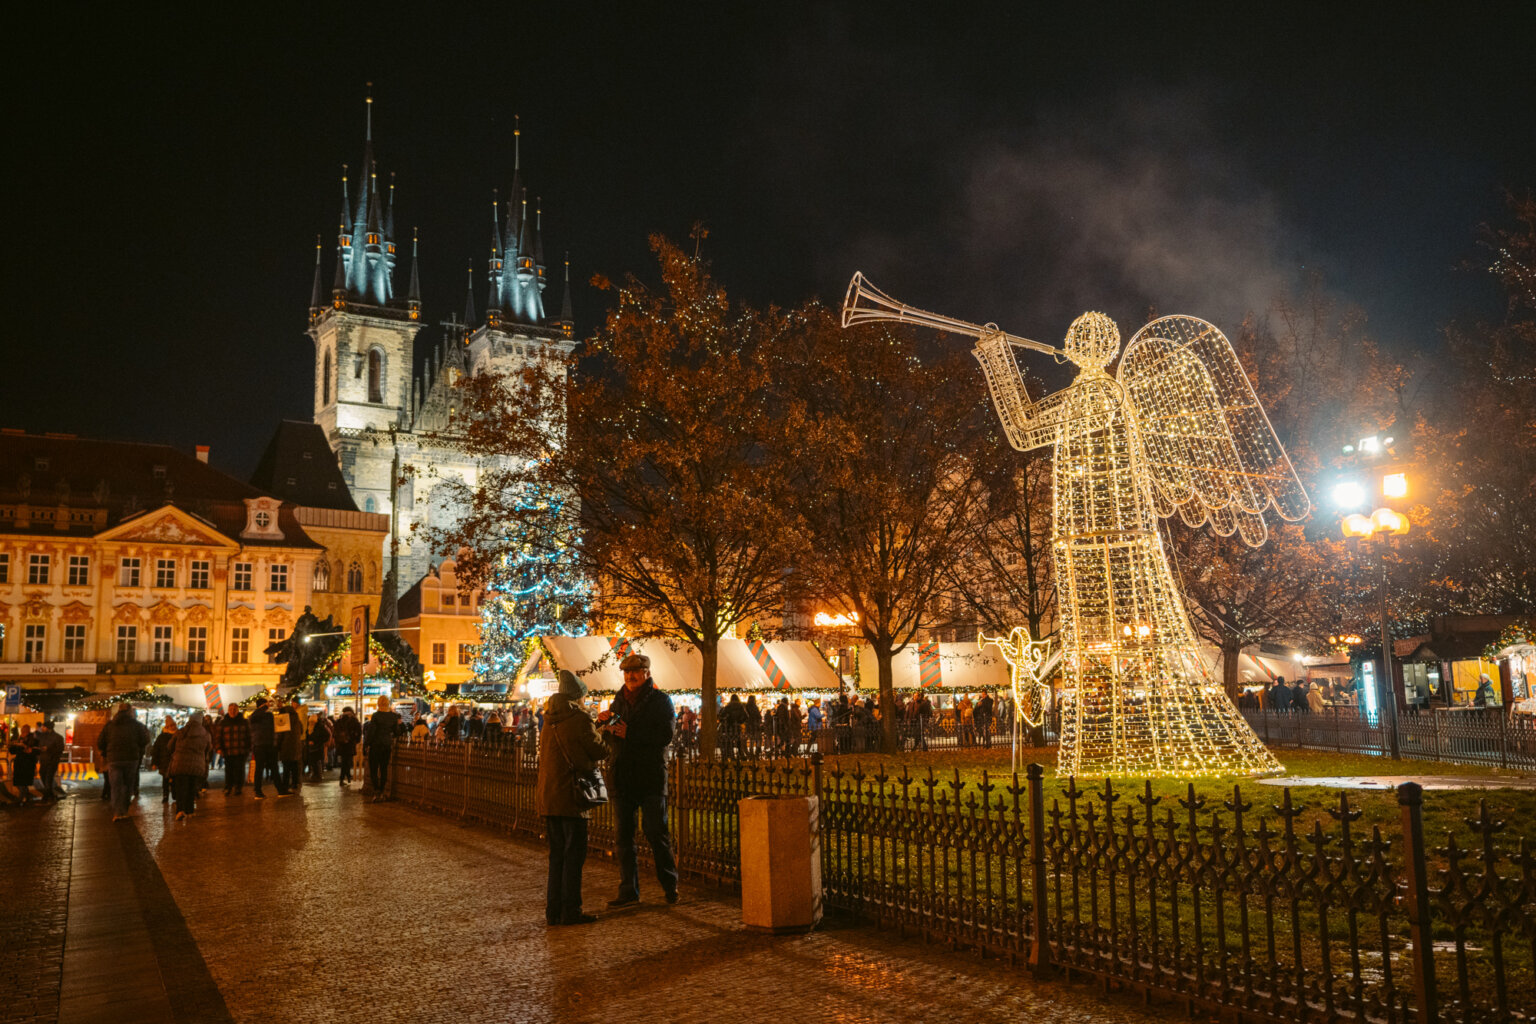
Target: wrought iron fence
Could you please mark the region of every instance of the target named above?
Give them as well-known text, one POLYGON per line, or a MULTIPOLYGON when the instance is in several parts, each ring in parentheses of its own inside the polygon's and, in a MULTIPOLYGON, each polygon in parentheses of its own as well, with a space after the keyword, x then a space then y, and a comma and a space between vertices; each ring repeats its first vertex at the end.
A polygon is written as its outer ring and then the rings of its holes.
MULTIPOLYGON (((1440 847, 1426 844, 1419 786, 1399 787, 1399 829, 1363 828, 1346 792, 1308 825, 1290 790, 1262 810, 1235 785, 1230 799, 1210 802, 1190 786, 1182 799, 1155 796, 1151 782, 1126 792, 1110 781, 1085 789, 1074 780, 1047 782, 1041 769, 968 783, 959 777, 824 767, 817 756, 781 762, 672 762, 670 786, 673 836, 680 871, 725 886, 740 882, 737 802, 748 795, 817 795, 825 905, 890 926, 1026 963, 1041 974, 1059 970, 1236 1019, 1258 1021, 1514 1022, 1531 1020, 1536 1009, 1536 850, 1522 834, 1529 824, 1497 821, 1485 805, 1440 847)), ((538 836, 544 823, 532 813, 537 767, 531 751, 515 743, 490 748, 456 744, 401 744, 396 750, 392 789, 417 805, 538 836)), ((605 806, 592 815, 591 849, 613 854, 612 811, 605 806)))
MULTIPOLYGON (((1474 709, 1429 709, 1401 712, 1398 721, 1399 751, 1403 758, 1536 770, 1536 721, 1527 716, 1511 716, 1502 708, 1474 709)), ((1386 725, 1379 714, 1369 714, 1353 709, 1329 708, 1318 712, 1291 712, 1245 709, 1242 713, 1258 735, 1270 746, 1331 750, 1384 757, 1390 749, 1386 725)))

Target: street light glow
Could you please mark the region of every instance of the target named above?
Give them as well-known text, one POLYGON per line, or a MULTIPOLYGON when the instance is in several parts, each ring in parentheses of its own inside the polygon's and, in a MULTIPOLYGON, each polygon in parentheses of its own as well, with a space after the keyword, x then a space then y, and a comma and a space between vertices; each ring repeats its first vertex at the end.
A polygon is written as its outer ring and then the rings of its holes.
POLYGON ((1408 490, 1406 476, 1403 472, 1384 475, 1382 486, 1384 496, 1394 498, 1401 498, 1406 497, 1408 490))
POLYGON ((1334 487, 1333 494, 1335 503, 1338 507, 1346 509, 1359 507, 1364 504, 1366 497, 1364 489, 1357 481, 1341 481, 1334 487))

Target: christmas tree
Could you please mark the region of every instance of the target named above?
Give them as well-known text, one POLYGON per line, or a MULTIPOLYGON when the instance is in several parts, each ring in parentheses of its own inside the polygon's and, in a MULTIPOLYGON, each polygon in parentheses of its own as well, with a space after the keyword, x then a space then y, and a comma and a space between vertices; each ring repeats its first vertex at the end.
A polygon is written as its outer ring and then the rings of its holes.
POLYGON ((586 632, 588 587, 577 565, 575 540, 563 516, 562 501, 530 498, 518 502, 516 523, 488 579, 481 605, 480 643, 476 650, 474 669, 479 681, 511 684, 527 658, 532 640, 537 637, 582 635, 586 632))

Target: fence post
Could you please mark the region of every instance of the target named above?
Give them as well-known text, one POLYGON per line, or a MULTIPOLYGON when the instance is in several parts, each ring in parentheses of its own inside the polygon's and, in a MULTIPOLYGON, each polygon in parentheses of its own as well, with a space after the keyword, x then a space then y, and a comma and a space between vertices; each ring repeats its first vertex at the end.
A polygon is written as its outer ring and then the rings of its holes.
POLYGON ((1029 807, 1029 834, 1032 881, 1032 918, 1033 936, 1028 969, 1037 974, 1048 974, 1051 969, 1051 957, 1047 931, 1047 914, 1048 892, 1045 862, 1043 768, 1037 762, 1027 766, 1027 792, 1029 807))
POLYGON ((1500 769, 1508 769, 1508 724, 1509 718, 1502 706, 1498 710, 1500 748, 1500 769))
POLYGON ((1438 1018, 1432 931, 1422 818, 1422 786, 1408 781, 1397 788, 1402 828, 1408 846, 1404 859, 1406 875, 1406 897, 1412 950, 1411 965, 1417 1004, 1416 1020, 1421 1024, 1433 1024, 1438 1018))
POLYGON ((473 740, 464 740, 462 800, 461 809, 461 819, 467 817, 467 813, 469 798, 471 749, 473 745, 473 740))

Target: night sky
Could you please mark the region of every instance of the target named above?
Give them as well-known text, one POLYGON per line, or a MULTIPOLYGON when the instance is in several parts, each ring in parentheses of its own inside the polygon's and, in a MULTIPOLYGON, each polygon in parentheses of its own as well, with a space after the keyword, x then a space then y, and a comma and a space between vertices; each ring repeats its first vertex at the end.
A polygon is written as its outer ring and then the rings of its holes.
POLYGON ((443 316, 463 310, 466 263, 473 258, 482 315, 492 189, 511 180, 513 114, 522 115, 524 182, 543 199, 546 251, 553 266, 570 249, 579 334, 597 326, 605 298, 586 279, 652 269, 645 236, 656 230, 684 240, 693 221, 708 225, 705 253, 732 294, 756 303, 837 302, 856 268, 906 302, 1055 342, 1078 311, 1100 308, 1134 329, 1149 308, 1200 315, 1229 327, 1316 272, 1339 304, 1358 307, 1388 350, 1419 362, 1432 357, 1447 320, 1499 311, 1492 277, 1461 269, 1478 256, 1477 225, 1502 217, 1504 191, 1536 187, 1535 89, 1529 59, 1536 5, 1510 5, 1068 5, 601 5, 519 2, 448 14, 441 5, 304 9, 241 5, 245 20, 220 22, 135 7, 12 26, 8 58, 7 265, 10 317, 0 426, 213 447, 214 464, 245 477, 280 417, 309 418, 313 348, 304 332, 316 233, 325 235, 328 288, 342 165, 362 160, 365 82, 372 80, 379 170, 397 173, 397 234, 420 226, 427 349, 443 316))

